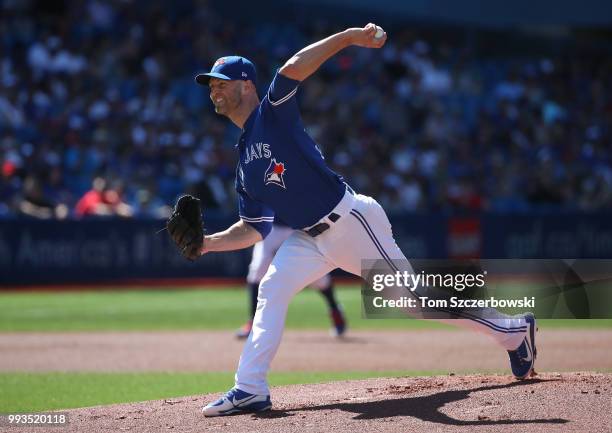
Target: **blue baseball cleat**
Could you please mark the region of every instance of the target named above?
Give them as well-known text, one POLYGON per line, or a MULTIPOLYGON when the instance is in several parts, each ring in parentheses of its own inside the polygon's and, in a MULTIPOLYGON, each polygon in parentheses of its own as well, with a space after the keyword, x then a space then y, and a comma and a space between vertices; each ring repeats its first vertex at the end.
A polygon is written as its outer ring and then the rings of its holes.
POLYGON ((522 380, 527 378, 535 374, 534 369, 535 362, 537 355, 537 351, 535 341, 535 335, 537 331, 536 319, 532 313, 526 313, 525 317, 528 327, 525 338, 518 348, 512 351, 508 351, 512 373, 517 379, 522 380))
POLYGON ((209 404, 202 409, 202 413, 207 417, 231 415, 232 414, 260 412, 268 410, 273 406, 269 395, 262 395, 250 394, 234 387, 221 398, 214 402, 209 404))

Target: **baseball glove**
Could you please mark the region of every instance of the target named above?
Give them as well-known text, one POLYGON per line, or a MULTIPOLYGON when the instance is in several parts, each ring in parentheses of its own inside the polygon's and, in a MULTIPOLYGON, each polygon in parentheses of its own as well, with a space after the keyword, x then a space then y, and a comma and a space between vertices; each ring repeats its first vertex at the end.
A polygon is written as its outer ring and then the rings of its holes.
POLYGON ((200 251, 203 245, 203 227, 200 200, 190 195, 184 195, 179 198, 170 217, 167 222, 166 227, 173 241, 178 247, 182 255, 189 260, 193 261, 200 257, 200 251))

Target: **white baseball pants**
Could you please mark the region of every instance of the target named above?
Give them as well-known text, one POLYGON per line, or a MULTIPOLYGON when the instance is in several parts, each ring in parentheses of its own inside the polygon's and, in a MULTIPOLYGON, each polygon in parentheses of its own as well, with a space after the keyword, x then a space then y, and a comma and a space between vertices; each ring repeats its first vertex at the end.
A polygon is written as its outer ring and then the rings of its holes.
MULTIPOLYGON (((260 282, 268 269, 275 255, 283 243, 295 230, 287 226, 273 225, 272 230, 265 239, 255 244, 253 248, 252 256, 247 277, 247 283, 251 284, 260 282)), ((319 290, 323 290, 329 286, 331 282, 331 275, 326 274, 308 285, 319 290)))
MULTIPOLYGON (((250 394, 268 395, 267 373, 281 341, 288 306, 294 294, 337 267, 361 277, 362 260, 385 260, 392 269, 393 260, 401 260, 408 264, 405 257, 394 241, 391 225, 383 209, 373 198, 362 195, 353 195, 348 191, 333 212, 341 216, 334 224, 326 218, 322 220, 329 223, 331 228, 314 238, 302 231, 294 231, 280 247, 260 284, 257 308, 251 333, 245 344, 235 377, 236 387, 250 394)), ((463 327, 474 329, 490 335, 506 350, 514 350, 519 346, 527 328, 524 319, 489 312, 486 319, 451 319, 441 321, 463 327)))

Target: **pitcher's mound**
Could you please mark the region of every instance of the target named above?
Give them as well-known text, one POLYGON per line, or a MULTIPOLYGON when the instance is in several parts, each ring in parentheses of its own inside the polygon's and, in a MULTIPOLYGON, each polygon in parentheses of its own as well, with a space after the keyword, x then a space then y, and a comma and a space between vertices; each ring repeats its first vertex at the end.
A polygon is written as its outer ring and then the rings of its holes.
POLYGON ((194 396, 164 400, 69 410, 69 427, 61 431, 88 432, 114 431, 147 432, 314 432, 353 433, 369 431, 384 432, 426 431, 443 432, 612 432, 612 374, 582 373, 546 373, 521 383, 508 376, 486 376, 482 375, 390 378, 279 387, 272 389, 273 411, 260 414, 248 414, 217 418, 204 418, 199 411, 202 405, 215 399, 220 395, 194 396))

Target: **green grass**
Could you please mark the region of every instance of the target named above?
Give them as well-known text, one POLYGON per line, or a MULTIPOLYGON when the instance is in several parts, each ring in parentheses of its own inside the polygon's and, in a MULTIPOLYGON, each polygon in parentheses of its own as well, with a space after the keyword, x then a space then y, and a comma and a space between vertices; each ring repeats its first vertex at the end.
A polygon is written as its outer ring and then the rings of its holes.
MULTIPOLYGON (((111 290, 51 293, 46 292, 0 293, 0 332, 23 331, 91 331, 114 330, 175 330, 232 329, 240 325, 247 316, 246 293, 241 287, 230 290, 182 290, 169 288, 165 290, 111 290)), ((361 314, 361 297, 357 286, 339 288, 338 296, 348 317, 350 328, 358 329, 452 329, 437 322, 400 319, 362 319, 361 314)), ((296 296, 290 306, 287 321, 287 329, 326 329, 330 324, 322 297, 315 290, 305 290, 296 296)), ((543 320, 539 322, 541 327, 586 328, 612 328, 612 319, 599 320, 543 320)))
MULTIPOLYGON (((0 413, 42 411, 168 398, 225 391, 233 385, 233 372, 183 373, 57 373, 53 373, 0 373, 0 413)), ((294 384, 326 382, 338 380, 362 379, 376 377, 428 375, 448 373, 441 371, 365 371, 363 372, 278 372, 270 374, 270 385, 275 386, 294 384)))
MULTIPOLYGON (((232 329, 242 324, 247 316, 247 295, 243 288, 231 290, 112 290, 54 293, 20 293, 0 294, 0 331, 60 331, 141 330, 232 329)), ((329 320, 323 299, 315 290, 305 290, 296 296, 290 306, 287 321, 287 329, 325 329, 329 327, 329 320)), ((352 328, 422 328, 443 327, 442 325, 410 320, 366 320, 361 318, 360 292, 357 287, 338 289, 338 296, 348 317, 352 328)))

